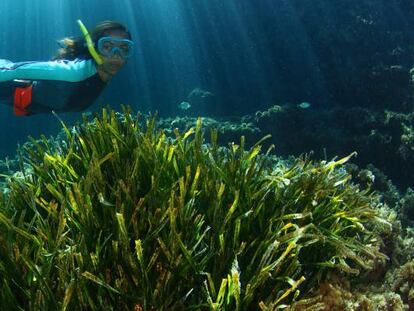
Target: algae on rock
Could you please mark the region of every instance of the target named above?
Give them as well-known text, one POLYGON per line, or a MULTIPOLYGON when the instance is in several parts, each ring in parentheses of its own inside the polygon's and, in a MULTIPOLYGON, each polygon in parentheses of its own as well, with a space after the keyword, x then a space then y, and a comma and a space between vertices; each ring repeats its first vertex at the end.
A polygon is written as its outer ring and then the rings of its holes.
POLYGON ((251 148, 246 150, 244 138, 237 144, 222 147, 217 144, 217 131, 211 129, 209 145, 205 143, 200 118, 195 127, 184 133, 175 130, 173 139, 156 127, 154 118, 143 119, 134 117, 128 108, 120 118, 115 112, 105 110, 91 121, 86 118, 74 131, 64 127, 67 142, 57 147, 42 139, 25 148, 21 161, 30 165, 32 169, 23 179, 10 178, 8 194, 0 194, 0 309, 17 309, 68 310, 76 308, 82 310, 209 310, 274 310, 298 301, 323 280, 328 271, 340 271, 346 275, 356 275, 371 268, 375 261, 387 259, 379 250, 380 240, 378 228, 390 225, 378 216, 376 209, 379 204, 376 196, 360 190, 341 167, 350 157, 331 161, 313 162, 306 158, 299 158, 288 164, 269 156, 272 148, 265 153, 261 153, 260 141, 251 148))

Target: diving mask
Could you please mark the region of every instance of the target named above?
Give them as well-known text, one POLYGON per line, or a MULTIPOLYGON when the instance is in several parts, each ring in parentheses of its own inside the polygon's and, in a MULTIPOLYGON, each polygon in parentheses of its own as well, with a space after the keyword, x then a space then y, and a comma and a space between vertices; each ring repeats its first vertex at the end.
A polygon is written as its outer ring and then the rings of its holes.
POLYGON ((117 52, 121 58, 125 59, 129 58, 132 54, 134 44, 131 40, 113 37, 103 37, 98 40, 97 48, 100 54, 106 57, 113 57, 117 52))

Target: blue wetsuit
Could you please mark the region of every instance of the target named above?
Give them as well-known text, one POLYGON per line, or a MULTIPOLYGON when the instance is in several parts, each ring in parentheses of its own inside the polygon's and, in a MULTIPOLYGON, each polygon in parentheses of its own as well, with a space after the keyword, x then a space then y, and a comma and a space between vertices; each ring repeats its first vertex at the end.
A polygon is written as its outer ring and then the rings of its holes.
POLYGON ((24 62, 14 63, 7 60, 0 60, 0 102, 12 106, 16 106, 16 90, 30 86, 31 97, 28 104, 25 104, 24 111, 21 115, 28 115, 40 113, 49 113, 52 111, 60 112, 81 111, 92 105, 102 92, 106 85, 97 72, 94 61, 90 59, 76 59, 74 60, 61 60, 41 62, 24 62))

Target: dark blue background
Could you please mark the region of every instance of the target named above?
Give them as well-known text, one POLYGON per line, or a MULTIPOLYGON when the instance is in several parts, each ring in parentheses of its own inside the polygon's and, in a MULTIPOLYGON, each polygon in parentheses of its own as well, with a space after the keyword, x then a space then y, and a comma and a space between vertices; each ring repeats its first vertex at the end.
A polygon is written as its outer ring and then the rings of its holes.
MULTIPOLYGON (((107 104, 117 109, 124 103, 142 111, 158 111, 161 117, 178 114, 177 104, 184 100, 189 92, 197 87, 213 92, 215 96, 209 100, 207 106, 193 107, 199 115, 240 115, 257 111, 275 104, 309 102, 315 107, 327 107, 337 105, 359 105, 368 107, 395 108, 405 95, 407 81, 395 83, 403 89, 379 87, 373 73, 376 67, 396 65, 402 66, 405 73, 413 63, 413 26, 414 14, 413 1, 305 0, 166 0, 104 1, 22 0, 1 0, 0 5, 0 57, 14 61, 35 60, 46 60, 52 57, 57 49, 56 40, 63 37, 81 34, 75 21, 80 18, 90 29, 101 20, 112 19, 125 23, 130 29, 137 45, 134 56, 123 70, 113 80, 100 99, 90 110, 97 110, 107 104)), ((13 154, 17 143, 26 140, 27 135, 54 134, 61 127, 54 116, 15 117, 9 107, 0 107, 0 155, 13 154)), ((69 123, 76 121, 80 114, 65 114, 61 117, 69 123)), ((381 81, 395 79, 384 77, 381 81)))

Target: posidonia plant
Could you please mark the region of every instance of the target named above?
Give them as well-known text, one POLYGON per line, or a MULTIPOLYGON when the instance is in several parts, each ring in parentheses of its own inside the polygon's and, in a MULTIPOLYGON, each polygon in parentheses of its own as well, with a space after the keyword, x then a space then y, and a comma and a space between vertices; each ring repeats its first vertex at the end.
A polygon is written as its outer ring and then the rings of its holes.
POLYGON ((205 144, 200 119, 196 127, 185 133, 175 132, 175 138, 168 137, 162 129, 157 129, 154 118, 133 117, 130 109, 125 108, 122 117, 106 109, 91 121, 86 118, 73 130, 63 126, 67 138, 57 147, 45 139, 35 140, 22 152, 21 161, 32 167, 20 178, 10 176, 9 191, 0 197, 0 310, 273 310, 286 307, 305 296, 330 269, 342 270, 344 274, 357 274, 362 270, 369 269, 371 261, 386 258, 378 250, 379 239, 374 227, 384 222, 375 213, 376 197, 360 191, 341 166, 349 157, 335 161, 315 163, 305 158, 286 164, 261 151, 260 142, 247 150, 242 137, 240 143, 221 148, 217 143, 217 131, 211 131, 209 144, 205 144))

